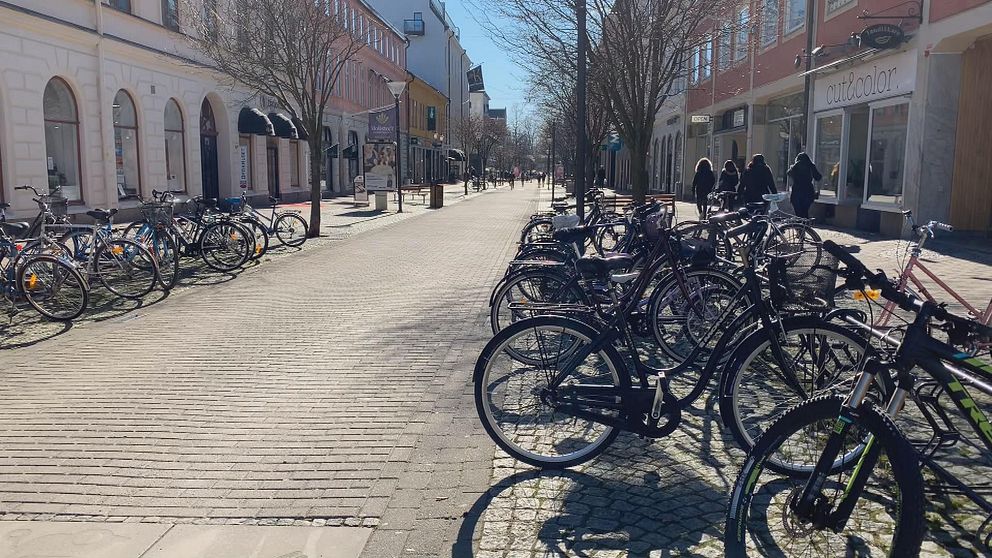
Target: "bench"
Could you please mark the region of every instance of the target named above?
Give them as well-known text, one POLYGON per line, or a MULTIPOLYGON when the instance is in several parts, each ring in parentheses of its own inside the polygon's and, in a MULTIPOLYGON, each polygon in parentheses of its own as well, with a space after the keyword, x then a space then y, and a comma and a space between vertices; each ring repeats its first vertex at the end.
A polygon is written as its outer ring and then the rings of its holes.
POLYGON ((430 194, 430 186, 418 185, 408 185, 402 187, 400 190, 400 194, 404 196, 420 196, 423 204, 427 204, 427 198, 430 194))

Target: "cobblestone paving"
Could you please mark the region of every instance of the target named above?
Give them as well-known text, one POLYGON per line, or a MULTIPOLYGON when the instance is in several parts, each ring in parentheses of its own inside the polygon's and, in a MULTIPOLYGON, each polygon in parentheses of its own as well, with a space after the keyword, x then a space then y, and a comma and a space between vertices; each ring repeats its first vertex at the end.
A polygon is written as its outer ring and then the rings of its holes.
POLYGON ((157 304, 75 326, 53 339, 0 351, 0 519, 347 525, 379 526, 367 547, 367 556, 430 556, 450 552, 460 517, 486 490, 491 476, 492 450, 474 416, 470 386, 470 371, 487 336, 487 293, 513 251, 519 224, 535 205, 533 190, 489 192, 436 212, 381 218, 377 227, 341 240, 311 243, 291 257, 279 255, 232 280, 220 279, 214 285, 189 287, 157 304))
MULTIPOLYGON (((475 557, 486 558, 562 557, 566 556, 611 557, 723 556, 722 536, 728 495, 744 457, 729 435, 723 435, 715 397, 706 396, 686 415, 680 429, 666 439, 653 441, 623 433, 605 453, 585 464, 564 472, 541 472, 520 463, 497 450, 494 458, 493 489, 474 506, 479 518, 469 517, 477 539, 475 557)), ((930 529, 923 556, 973 556, 986 553, 971 535, 986 517, 973 504, 938 493, 929 495, 928 522, 930 529)), ((980 244, 933 242, 924 262, 968 298, 984 307, 991 295, 989 267, 992 263, 992 247, 980 244)), ((824 229, 823 236, 860 249, 859 257, 871 267, 880 267, 892 274, 907 243, 824 229)), ((958 448, 948 457, 958 469, 987 484, 989 468, 969 459, 962 459, 958 448)), ((679 203, 679 216, 684 219, 696 216, 693 206, 679 203)))

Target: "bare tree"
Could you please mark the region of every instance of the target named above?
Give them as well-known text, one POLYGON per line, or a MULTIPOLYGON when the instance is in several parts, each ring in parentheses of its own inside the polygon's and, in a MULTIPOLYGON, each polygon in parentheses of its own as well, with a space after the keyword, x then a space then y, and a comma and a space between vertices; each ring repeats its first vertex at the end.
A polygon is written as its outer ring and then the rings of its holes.
MULTIPOLYGON (((452 131, 455 139, 459 142, 469 158, 480 142, 482 131, 482 119, 472 115, 467 115, 454 122, 452 126, 452 131)), ((468 192, 468 172, 464 177, 464 185, 466 196, 468 192)))
POLYGON ((310 158, 311 209, 309 236, 318 236, 320 229, 320 179, 323 160, 323 124, 326 110, 342 70, 367 44, 365 37, 349 27, 349 20, 336 13, 331 0, 205 0, 203 13, 199 13, 187 2, 184 20, 189 22, 192 31, 187 35, 193 47, 206 55, 214 69, 227 77, 230 82, 276 100, 300 122, 309 138, 310 158))

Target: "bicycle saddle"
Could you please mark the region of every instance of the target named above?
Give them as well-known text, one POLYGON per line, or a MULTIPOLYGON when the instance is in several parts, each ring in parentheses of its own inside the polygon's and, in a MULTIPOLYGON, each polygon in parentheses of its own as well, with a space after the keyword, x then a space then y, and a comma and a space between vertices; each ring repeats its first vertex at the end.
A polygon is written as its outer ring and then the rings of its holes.
POLYGON ((745 209, 751 212, 764 212, 767 208, 767 204, 764 202, 750 202, 745 205, 745 209))
POLYGON ((566 202, 562 201, 555 201, 557 202, 552 202, 551 205, 552 209, 563 209, 568 208, 570 204, 566 202))
POLYGON ((680 240, 680 248, 679 252, 681 260, 693 266, 705 266, 711 264, 716 258, 715 248, 706 240, 700 239, 687 238, 680 240))
POLYGON ((270 195, 268 198, 269 202, 275 204, 279 202, 280 198, 273 196, 270 195))
POLYGON ((612 271, 629 268, 633 263, 633 257, 624 255, 615 255, 610 257, 590 256, 586 256, 578 259, 575 263, 575 269, 583 278, 607 278, 612 271))
POLYGON ((10 235, 16 237, 28 231, 30 227, 30 224, 26 222, 0 222, 0 226, 10 235))
POLYGON ((107 221, 118 212, 118 208, 107 209, 97 208, 92 210, 87 211, 86 214, 87 215, 98 221, 107 221))
POLYGON ((10 204, 5 202, 0 202, 0 209, 6 209, 10 208, 10 204))
POLYGON ((565 243, 574 243, 583 241, 590 235, 590 227, 584 226, 578 226, 574 227, 568 227, 555 230, 552 235, 552 238, 557 241, 565 243))

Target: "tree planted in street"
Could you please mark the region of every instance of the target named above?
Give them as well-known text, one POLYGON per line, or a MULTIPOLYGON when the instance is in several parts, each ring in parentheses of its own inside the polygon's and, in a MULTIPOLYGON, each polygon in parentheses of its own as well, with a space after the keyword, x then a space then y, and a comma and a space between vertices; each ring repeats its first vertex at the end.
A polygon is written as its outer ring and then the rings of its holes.
POLYGON ((318 236, 320 229, 321 171, 324 158, 324 117, 342 70, 367 44, 366 38, 350 25, 350 21, 336 10, 331 0, 204 0, 202 12, 187 3, 182 19, 189 30, 187 34, 192 47, 208 56, 208 65, 226 78, 230 85, 239 86, 276 101, 301 124, 309 139, 311 206, 309 236, 318 236))

